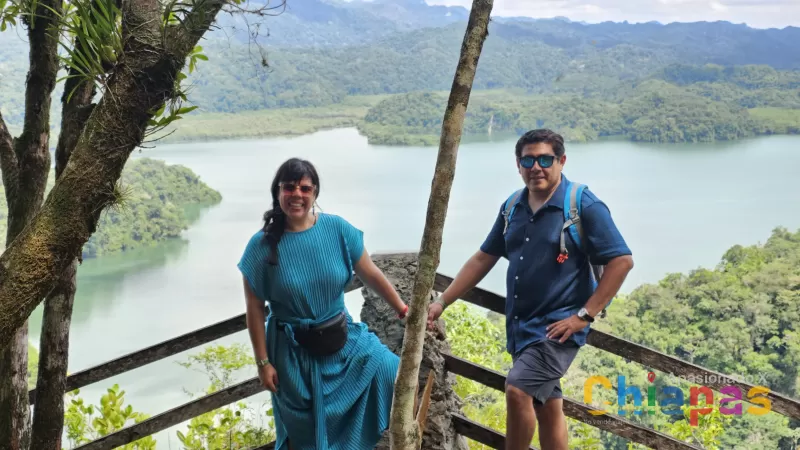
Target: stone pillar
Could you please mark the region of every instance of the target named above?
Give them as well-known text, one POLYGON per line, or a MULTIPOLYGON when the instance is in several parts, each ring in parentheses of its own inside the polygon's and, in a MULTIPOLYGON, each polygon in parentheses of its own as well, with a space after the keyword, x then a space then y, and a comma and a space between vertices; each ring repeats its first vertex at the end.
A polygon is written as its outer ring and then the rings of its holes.
MULTIPOLYGON (((418 381, 420 401, 426 383, 429 371, 433 370, 435 375, 426 427, 421 448, 425 450, 468 450, 466 438, 457 435, 452 425, 451 413, 461 413, 462 402, 454 390, 456 375, 445 372, 443 352, 450 353, 450 347, 445 334, 426 331, 426 338, 418 381)), ((397 318, 395 311, 371 289, 364 287, 362 291, 364 302, 361 312, 361 318, 389 349, 399 356, 401 351, 404 334, 404 323, 397 318)), ((373 255, 374 262, 384 273, 406 303, 411 302, 414 277, 417 269, 417 254, 412 254, 373 255)), ((389 450, 388 432, 376 448, 378 450, 389 450)), ((440 328, 444 331, 444 323, 440 320, 440 328)))

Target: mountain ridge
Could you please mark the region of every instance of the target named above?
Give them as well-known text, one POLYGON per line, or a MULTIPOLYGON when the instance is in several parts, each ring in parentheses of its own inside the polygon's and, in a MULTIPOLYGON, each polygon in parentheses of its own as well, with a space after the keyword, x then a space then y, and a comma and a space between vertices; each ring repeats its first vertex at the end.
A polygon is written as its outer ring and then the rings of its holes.
MULTIPOLYGON (((377 95, 449 89, 466 25, 467 9, 459 7, 432 6, 420 0, 378 0, 372 1, 308 0, 289 2, 285 13, 265 19, 256 46, 250 45, 241 17, 220 16, 220 30, 213 31, 200 43, 210 60, 202 62, 190 77, 189 99, 203 111, 232 113, 264 109, 321 106, 338 103, 350 95, 377 95)), ((512 20, 501 16, 492 21, 473 89, 521 89, 532 94, 569 92, 591 96, 618 83, 643 79, 672 64, 737 66, 763 65, 782 70, 800 70, 800 28, 760 29, 724 21, 659 24, 653 23, 603 22, 591 25, 562 18, 512 20)), ((19 127, 22 119, 27 55, 22 29, 0 33, 0 107, 11 128, 19 127)), ((59 102, 54 101, 52 118, 58 119, 59 102)), ((60 96, 60 85, 53 98, 60 96)))

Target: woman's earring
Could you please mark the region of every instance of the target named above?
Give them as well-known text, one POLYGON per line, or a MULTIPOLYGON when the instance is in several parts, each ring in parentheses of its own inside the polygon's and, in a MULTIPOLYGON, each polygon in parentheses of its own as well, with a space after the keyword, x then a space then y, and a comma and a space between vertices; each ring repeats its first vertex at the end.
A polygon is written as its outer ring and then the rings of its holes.
POLYGON ((315 202, 313 205, 312 203, 312 215, 316 215, 315 210, 315 204, 316 206, 315 202))

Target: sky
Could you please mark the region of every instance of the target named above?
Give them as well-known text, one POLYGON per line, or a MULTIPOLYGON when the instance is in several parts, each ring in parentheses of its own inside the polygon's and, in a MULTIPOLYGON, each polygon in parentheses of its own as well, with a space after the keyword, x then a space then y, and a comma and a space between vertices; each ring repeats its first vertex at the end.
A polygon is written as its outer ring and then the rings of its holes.
MULTIPOLYGON (((605 21, 621 22, 626 20, 631 23, 653 21, 664 23, 677 22, 713 21, 722 20, 734 23, 744 23, 755 28, 783 28, 787 26, 800 26, 800 0, 494 0, 493 16, 525 16, 539 18, 547 18, 563 16, 575 21, 583 21, 594 23, 605 21)), ((470 7, 472 0, 427 0, 427 4, 432 4, 470 7)))

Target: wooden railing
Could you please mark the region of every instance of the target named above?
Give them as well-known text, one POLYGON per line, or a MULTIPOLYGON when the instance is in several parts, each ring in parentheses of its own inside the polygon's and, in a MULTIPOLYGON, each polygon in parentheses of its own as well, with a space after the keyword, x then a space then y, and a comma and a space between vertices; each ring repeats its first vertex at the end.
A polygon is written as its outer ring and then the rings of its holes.
MULTIPOLYGON (((76 373, 67 378, 67 392, 109 378, 246 329, 245 315, 242 314, 76 373)), ((209 395, 201 397, 76 448, 82 450, 112 449, 164 430, 195 417, 252 396, 264 390, 257 376, 209 395)), ((592 330, 587 339, 588 344, 651 368, 685 379, 699 379, 708 380, 704 385, 717 390, 724 385, 735 385, 746 392, 755 386, 745 382, 734 381, 718 373, 600 331, 592 330)), ((695 449, 699 448, 647 427, 634 423, 614 414, 592 415, 596 408, 574 399, 564 398, 564 411, 567 416, 648 447, 660 449, 695 449)), ((445 354, 445 370, 501 391, 504 391, 505 375, 449 354, 445 354)), ((465 437, 497 449, 503 449, 505 438, 501 433, 483 426, 459 415, 452 415, 455 431, 465 437)), ((504 297, 476 287, 463 296, 463 300, 504 315, 504 297)), ((771 402, 771 409, 788 417, 800 420, 800 401, 774 392, 770 392, 765 395, 771 402)), ((452 278, 437 273, 433 289, 441 292, 452 282, 452 278)), ((350 292, 364 285, 355 277, 346 290, 350 292)), ((274 449, 273 442, 255 450, 274 449)), ((32 404, 35 398, 35 390, 31 390, 28 395, 32 404)))

